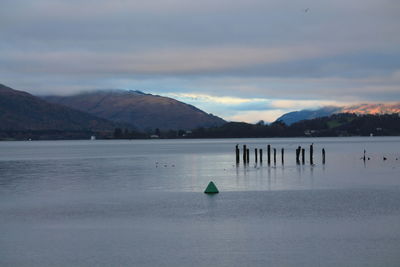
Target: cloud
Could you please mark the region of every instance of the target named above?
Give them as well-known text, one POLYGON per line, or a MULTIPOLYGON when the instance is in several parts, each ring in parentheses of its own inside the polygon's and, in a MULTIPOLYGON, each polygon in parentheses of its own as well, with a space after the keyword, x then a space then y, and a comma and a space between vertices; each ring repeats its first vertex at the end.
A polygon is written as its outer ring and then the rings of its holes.
POLYGON ((267 111, 262 111, 264 112, 256 111, 248 111, 236 114, 227 118, 227 119, 231 121, 248 122, 255 123, 262 120, 267 122, 271 122, 275 121, 278 117, 285 113, 287 113, 283 110, 269 110, 267 111))
POLYGON ((179 99, 183 99, 187 101, 192 101, 208 103, 212 102, 217 104, 230 105, 239 105, 244 104, 261 101, 265 101, 265 99, 250 99, 234 97, 224 96, 215 96, 203 94, 183 93, 169 93, 163 95, 179 99))
POLYGON ((0 82, 16 88, 39 94, 47 93, 68 94, 82 90, 104 88, 120 88, 135 89, 160 94, 186 94, 198 95, 197 103, 214 113, 232 118, 250 118, 264 114, 269 117, 290 109, 314 107, 327 103, 346 102, 391 101, 400 97, 400 4, 392 0, 315 1, 257 0, 211 1, 158 0, 153 1, 101 0, 3 0, 0 12, 0 82))
POLYGON ((1 54, 4 62, 15 71, 36 73, 75 74, 105 74, 156 75, 209 75, 213 74, 246 71, 249 67, 257 65, 268 65, 296 60, 303 58, 317 57, 323 52, 311 47, 294 46, 290 47, 236 47, 224 46, 222 47, 202 47, 178 48, 137 51, 110 52, 86 51, 48 51, 42 52, 34 51, 30 52, 10 51, 1 54))
POLYGON ((338 106, 355 104, 355 102, 341 102, 329 100, 290 100, 286 99, 252 98, 229 97, 225 96, 215 96, 202 94, 172 93, 162 94, 162 95, 174 98, 184 102, 189 103, 214 114, 218 114, 228 120, 233 120, 255 122, 262 120, 269 122, 276 120, 276 118, 288 112, 303 109, 314 109, 325 106, 338 106))

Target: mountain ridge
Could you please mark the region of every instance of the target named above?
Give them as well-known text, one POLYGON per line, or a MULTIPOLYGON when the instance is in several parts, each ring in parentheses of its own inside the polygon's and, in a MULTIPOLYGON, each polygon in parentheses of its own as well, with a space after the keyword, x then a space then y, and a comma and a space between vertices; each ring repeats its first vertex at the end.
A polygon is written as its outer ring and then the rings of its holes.
POLYGON ((383 104, 381 103, 363 103, 354 105, 344 106, 327 106, 317 109, 307 109, 296 111, 286 113, 279 117, 276 121, 281 121, 288 125, 304 120, 308 120, 323 117, 341 113, 352 113, 360 115, 373 114, 387 114, 400 113, 400 102, 398 103, 383 104))
POLYGON ((49 103, 38 97, 32 95, 26 92, 13 89, 0 83, 0 130, 6 131, 23 130, 35 131, 46 130, 90 131, 112 131, 116 126, 116 124, 107 120, 76 110, 60 105, 49 103))
POLYGON ((115 89, 111 90, 100 90, 84 92, 69 96, 42 96, 43 99, 52 103, 60 104, 86 112, 112 121, 119 122, 128 123, 136 127, 141 130, 158 129, 167 130, 171 129, 175 130, 182 129, 188 130, 200 127, 208 127, 221 125, 225 123, 223 119, 203 111, 194 106, 179 101, 172 98, 144 93, 142 91, 132 90, 115 89))

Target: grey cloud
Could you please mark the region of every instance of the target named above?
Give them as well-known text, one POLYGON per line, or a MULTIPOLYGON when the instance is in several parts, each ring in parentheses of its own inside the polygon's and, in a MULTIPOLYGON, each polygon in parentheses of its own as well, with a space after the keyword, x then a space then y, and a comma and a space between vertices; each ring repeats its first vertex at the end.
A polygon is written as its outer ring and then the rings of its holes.
POLYGON ((58 92, 75 91, 79 89, 123 87, 157 92, 188 91, 225 95, 296 99, 379 99, 383 101, 398 96, 400 82, 389 78, 400 69, 400 6, 397 1, 384 0, 326 1, 267 1, 263 0, 239 1, 194 1, 172 0, 167 1, 45 0, 3 0, 0 12, 0 82, 38 92, 58 92), (372 82, 370 77, 378 77, 372 82))
POLYGON ((236 105, 232 105, 231 108, 232 110, 243 111, 251 110, 258 111, 263 111, 267 110, 276 109, 269 101, 252 101, 254 102, 240 104, 236 105))

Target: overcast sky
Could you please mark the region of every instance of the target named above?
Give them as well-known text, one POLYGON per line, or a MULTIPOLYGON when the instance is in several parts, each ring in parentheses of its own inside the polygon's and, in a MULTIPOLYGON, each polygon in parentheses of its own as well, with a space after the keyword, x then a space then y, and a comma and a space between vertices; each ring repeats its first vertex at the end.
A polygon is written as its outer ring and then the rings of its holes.
POLYGON ((254 122, 261 119, 271 121, 284 112, 327 105, 337 105, 362 102, 381 102, 400 101, 400 0, 310 0, 306 1, 268 0, 204 0, 200 1, 180 0, 159 1, 105 0, 0 0, 0 83, 35 94, 71 94, 81 90, 118 88, 136 90, 173 97, 192 104, 226 119, 254 122))

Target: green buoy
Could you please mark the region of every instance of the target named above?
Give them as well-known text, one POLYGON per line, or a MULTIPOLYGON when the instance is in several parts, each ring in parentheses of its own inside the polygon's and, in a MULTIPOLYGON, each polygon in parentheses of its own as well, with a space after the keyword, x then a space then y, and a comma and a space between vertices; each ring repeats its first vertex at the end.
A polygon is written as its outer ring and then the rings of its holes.
POLYGON ((209 194, 214 194, 219 193, 219 192, 215 184, 211 181, 210 182, 204 192, 204 193, 209 194))

